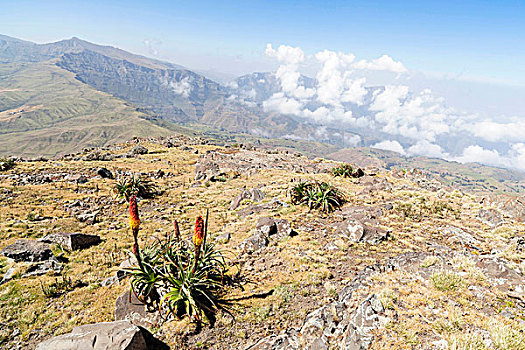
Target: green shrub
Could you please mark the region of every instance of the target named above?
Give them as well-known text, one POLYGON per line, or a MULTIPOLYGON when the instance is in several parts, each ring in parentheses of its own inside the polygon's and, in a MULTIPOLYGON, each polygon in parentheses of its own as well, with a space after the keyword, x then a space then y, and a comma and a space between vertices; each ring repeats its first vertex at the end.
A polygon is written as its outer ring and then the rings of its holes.
POLYGON ((0 158, 0 171, 6 171, 12 169, 16 164, 14 160, 12 159, 0 158))
POLYGON ((332 168, 331 172, 333 176, 340 176, 346 178, 353 177, 355 178, 360 177, 364 175, 364 172, 359 168, 354 169, 350 164, 341 164, 340 166, 332 168))
POLYGON ((126 199, 126 201, 129 201, 129 198, 133 195, 143 198, 150 198, 154 197, 157 192, 153 183, 142 177, 138 177, 133 176, 129 177, 120 179, 115 185, 114 190, 117 197, 126 199))
POLYGON ((302 204, 307 205, 311 209, 318 209, 327 213, 339 208, 345 202, 343 193, 329 184, 324 182, 310 181, 308 182, 301 182, 294 186, 290 191, 291 200, 293 204, 297 205, 302 204))

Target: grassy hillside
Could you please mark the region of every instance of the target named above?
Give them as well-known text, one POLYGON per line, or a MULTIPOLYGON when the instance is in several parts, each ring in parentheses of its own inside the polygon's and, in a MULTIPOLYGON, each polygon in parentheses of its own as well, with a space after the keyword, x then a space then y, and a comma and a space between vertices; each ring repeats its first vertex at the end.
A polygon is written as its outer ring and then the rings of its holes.
POLYGON ((457 187, 469 191, 503 193, 521 194, 525 192, 525 174, 520 172, 507 169, 499 168, 473 163, 464 164, 456 162, 451 162, 435 158, 429 158, 421 156, 417 157, 404 157, 397 153, 383 150, 368 148, 355 148, 353 149, 344 149, 328 154, 328 157, 335 160, 349 162, 357 164, 361 166, 371 166, 383 167, 387 169, 393 168, 406 169, 418 168, 423 169, 429 173, 438 177, 443 184, 457 187))
POLYGON ((86 147, 101 146, 126 140, 134 136, 159 136, 171 134, 171 131, 143 119, 147 115, 128 103, 103 92, 97 91, 75 79, 73 74, 57 67, 52 60, 35 64, 21 69, 13 73, 0 76, 0 155, 14 154, 24 156, 32 156, 41 155, 50 156, 78 151, 86 147))

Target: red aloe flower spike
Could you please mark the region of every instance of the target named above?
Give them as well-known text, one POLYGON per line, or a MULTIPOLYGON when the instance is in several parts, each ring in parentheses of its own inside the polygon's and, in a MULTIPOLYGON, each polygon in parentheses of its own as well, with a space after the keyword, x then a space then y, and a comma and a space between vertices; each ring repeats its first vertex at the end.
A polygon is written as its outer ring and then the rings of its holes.
POLYGON ((174 223, 174 235, 177 241, 181 240, 180 239, 180 232, 178 222, 175 218, 174 223))
POLYGON ((204 238, 204 223, 203 218, 200 216, 196 218, 195 231, 193 237, 193 241, 196 247, 200 246, 203 242, 204 238))
POLYGON ((140 223, 138 208, 135 194, 130 198, 129 213, 129 220, 131 229, 133 234, 134 242, 133 248, 133 252, 137 259, 140 267, 141 265, 140 252, 138 244, 138 234, 140 223))
POLYGON ((130 226, 134 235, 138 232, 140 224, 139 214, 138 209, 138 207, 135 194, 130 198, 129 213, 129 220, 130 226))
POLYGON ((198 263, 199 258, 201 249, 201 246, 204 240, 204 222, 201 216, 200 216, 196 218, 195 231, 193 236, 193 240, 195 247, 195 260, 194 265, 192 269, 192 274, 194 274, 196 270, 198 263))

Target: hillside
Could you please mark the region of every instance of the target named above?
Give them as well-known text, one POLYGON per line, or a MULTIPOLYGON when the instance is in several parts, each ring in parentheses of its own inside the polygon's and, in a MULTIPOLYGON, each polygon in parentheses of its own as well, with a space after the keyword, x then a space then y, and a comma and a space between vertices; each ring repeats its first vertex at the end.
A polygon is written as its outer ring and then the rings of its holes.
POLYGON ((34 157, 39 156, 51 156, 79 151, 87 147, 103 146, 117 142, 123 142, 135 136, 158 136, 167 135, 172 132, 164 128, 159 127, 144 119, 150 114, 137 111, 135 107, 124 101, 102 92, 93 89, 75 79, 72 74, 59 68, 52 62, 41 62, 23 68, 14 73, 5 75, 0 78, 0 154, 34 157))
MULTIPOLYGON (((32 242, 52 233, 82 233, 101 237, 89 247, 70 249, 64 241, 48 245, 56 260, 17 262, 0 257, 0 271, 3 277, 0 287, 0 343, 3 348, 34 349, 39 342, 70 331, 74 326, 125 318, 146 327, 173 349, 297 349, 309 346, 320 348, 396 349, 409 348, 436 349, 523 349, 525 307, 524 262, 525 206, 520 198, 490 196, 484 198, 441 185, 435 178, 412 169, 405 171, 364 168, 365 176, 358 178, 334 177, 328 172, 339 163, 324 159, 310 160, 302 154, 250 147, 220 147, 204 139, 175 136, 159 139, 138 140, 104 149, 97 149, 51 161, 18 162, 13 169, 0 173, 1 249, 6 256, 10 245, 23 238, 32 242), (127 204, 113 196, 115 184, 130 173, 139 174, 153 183, 157 193, 151 198, 139 198, 140 225, 139 240, 141 248, 173 233, 173 221, 177 219, 182 237, 189 239, 197 216, 210 210, 209 237, 227 256, 228 275, 237 283, 227 286, 224 298, 230 300, 230 312, 218 312, 213 328, 206 324, 196 329, 188 318, 161 320, 138 303, 128 305, 129 277, 118 280, 134 239, 128 225, 127 204), (340 209, 327 214, 292 202, 288 191, 304 180, 327 181, 344 194, 346 201, 340 209), (96 154, 105 153, 107 161, 89 160, 96 154), (111 180, 104 167, 116 178, 111 180)), ((25 255, 47 252, 44 246, 25 255)))

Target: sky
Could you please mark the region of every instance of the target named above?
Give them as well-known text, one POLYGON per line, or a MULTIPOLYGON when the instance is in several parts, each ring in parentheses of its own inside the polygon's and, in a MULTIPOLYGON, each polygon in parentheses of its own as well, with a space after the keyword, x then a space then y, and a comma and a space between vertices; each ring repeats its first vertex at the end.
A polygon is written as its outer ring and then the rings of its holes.
POLYGON ((231 74, 239 74, 272 67, 264 55, 266 44, 299 46, 309 55, 324 49, 352 53, 361 58, 377 57, 387 54, 413 70, 423 71, 434 75, 525 87, 525 1, 447 1, 329 1, 272 1, 173 1, 98 1, 50 0, 46 1, 0 0, 0 33, 42 43, 76 36, 92 42, 114 45, 134 52, 156 56, 196 69, 221 71, 231 74))

